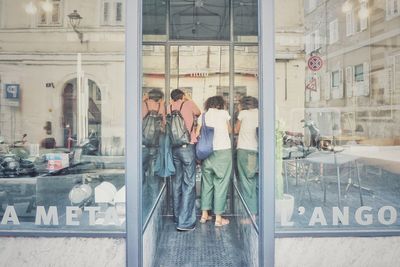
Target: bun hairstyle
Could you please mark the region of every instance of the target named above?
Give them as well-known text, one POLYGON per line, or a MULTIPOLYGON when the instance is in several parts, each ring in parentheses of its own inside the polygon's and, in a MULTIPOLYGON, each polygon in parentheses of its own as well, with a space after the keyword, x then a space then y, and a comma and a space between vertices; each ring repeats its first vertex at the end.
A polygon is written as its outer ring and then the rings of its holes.
POLYGON ((240 102, 241 108, 242 110, 246 110, 258 108, 258 99, 254 97, 250 96, 246 96, 242 98, 241 97, 240 102))
POLYGON ((225 101, 222 96, 215 96, 208 98, 205 103, 205 110, 207 111, 209 108, 224 109, 225 105, 225 101))
POLYGON ((164 95, 164 94, 160 89, 156 88, 152 89, 148 92, 148 96, 150 100, 151 99, 157 102, 162 99, 163 99, 164 95))

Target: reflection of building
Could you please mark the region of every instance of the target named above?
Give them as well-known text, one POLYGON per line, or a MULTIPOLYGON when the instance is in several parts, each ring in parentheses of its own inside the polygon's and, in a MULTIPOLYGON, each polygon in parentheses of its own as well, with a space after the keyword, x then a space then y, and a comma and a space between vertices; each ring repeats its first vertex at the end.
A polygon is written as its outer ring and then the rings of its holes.
POLYGON ((275 80, 275 86, 277 114, 276 115, 280 123, 284 122, 283 129, 293 131, 303 132, 303 128, 300 122, 304 117, 304 96, 303 92, 304 84, 304 63, 303 40, 303 31, 304 16, 301 5, 303 1, 283 0, 285 1, 276 1, 276 14, 284 13, 284 16, 277 16, 276 25, 275 43, 276 49, 275 80), (289 5, 293 8, 286 9, 289 5))
MULTIPOLYGON (((45 137, 54 137, 58 146, 66 145, 68 133, 65 126, 70 125, 71 136, 77 135, 78 121, 84 121, 85 136, 93 129, 102 137, 102 154, 112 153, 106 150, 112 147, 114 141, 124 142, 124 48, 123 3, 119 1, 90 1, 84 5, 77 1, 47 1, 45 6, 37 2, 28 2, 5 0, 0 4, 0 74, 1 86, 4 91, 6 84, 19 84, 20 96, 17 106, 6 98, 4 92, 1 97, 0 120, 0 133, 7 141, 12 142, 27 132, 30 143, 40 143, 45 137), (86 108, 82 113, 78 113, 77 74, 77 50, 82 56, 82 85, 86 108), (69 24, 67 14, 78 8, 79 14, 83 17, 78 28, 83 34, 82 44, 69 24), (51 122, 51 134, 47 134, 43 127, 47 122, 51 122), (30 40, 30 46, 25 45, 25 40, 30 40)), ((117 151, 112 154, 122 154, 122 147, 117 151)))
POLYGON ((400 100, 400 84, 399 80, 400 52, 398 45, 400 36, 399 25, 400 21, 398 1, 394 0, 369 1, 365 0, 331 1, 315 1, 307 0, 305 4, 305 34, 307 59, 313 54, 321 56, 324 61, 324 68, 314 75, 309 70, 306 77, 309 82, 313 76, 317 79, 317 91, 306 90, 306 105, 311 113, 320 112, 319 107, 328 107, 340 110, 340 135, 360 135, 364 138, 392 138, 400 132, 400 112, 399 108, 400 100), (326 16, 326 20, 320 19, 326 16))

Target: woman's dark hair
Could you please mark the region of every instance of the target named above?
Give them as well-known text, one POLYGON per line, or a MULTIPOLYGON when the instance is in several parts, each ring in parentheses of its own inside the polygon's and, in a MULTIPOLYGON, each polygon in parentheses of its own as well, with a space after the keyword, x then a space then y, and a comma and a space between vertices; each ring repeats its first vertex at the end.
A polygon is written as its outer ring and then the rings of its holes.
POLYGON ((224 109, 225 105, 225 102, 222 96, 214 96, 207 99, 204 106, 206 111, 211 108, 222 109, 224 109))
POLYGON ((246 96, 242 98, 241 98, 240 102, 241 108, 242 110, 246 110, 258 108, 258 99, 254 97, 250 96, 246 96))
POLYGON ((183 99, 183 97, 185 94, 182 90, 178 89, 173 89, 175 90, 171 91, 171 99, 174 101, 176 101, 180 99, 183 99))
POLYGON ((157 102, 162 99, 163 99, 164 95, 164 94, 160 89, 154 88, 155 89, 151 89, 148 93, 149 100, 150 99, 151 99, 157 102))

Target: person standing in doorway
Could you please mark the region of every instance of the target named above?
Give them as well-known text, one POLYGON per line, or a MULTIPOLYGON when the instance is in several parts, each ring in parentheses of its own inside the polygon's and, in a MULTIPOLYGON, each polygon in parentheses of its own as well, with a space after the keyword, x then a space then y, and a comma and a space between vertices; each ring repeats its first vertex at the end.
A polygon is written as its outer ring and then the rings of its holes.
POLYGON ((195 229, 196 221, 195 201, 196 197, 196 191, 195 170, 196 166, 195 151, 195 144, 197 141, 195 128, 196 126, 197 118, 201 113, 200 109, 197 106, 181 89, 174 89, 171 93, 171 103, 166 112, 171 113, 174 111, 179 111, 184 121, 184 124, 189 134, 188 143, 181 145, 172 147, 172 151, 174 166, 176 170, 175 177, 172 178, 173 203, 174 217, 176 227, 178 231, 187 231, 195 229))
POLYGON ((214 128, 213 145, 213 153, 202 162, 202 175, 201 198, 201 205, 202 215, 200 221, 202 223, 212 219, 207 211, 213 210, 216 217, 215 222, 215 226, 221 226, 229 224, 229 220, 221 216, 225 211, 228 188, 230 183, 230 179, 232 171, 232 164, 231 141, 229 137, 229 133, 231 130, 229 113, 225 109, 225 102, 222 96, 214 96, 209 98, 208 98, 205 104, 205 122, 207 126, 214 128))
MULTIPOLYGON (((143 122, 145 125, 145 119, 149 124, 149 132, 143 132, 142 154, 143 156, 142 162, 143 174, 143 183, 149 182, 147 178, 154 176, 154 166, 157 155, 159 152, 159 143, 161 135, 164 131, 166 116, 164 100, 163 101, 164 94, 159 88, 153 88, 148 93, 143 96, 142 109, 142 116, 143 122)), ((143 125, 144 129, 147 126, 143 125)))
POLYGON ((252 215, 253 221, 258 211, 258 142, 257 130, 259 125, 258 104, 257 98, 250 96, 245 96, 240 101, 238 118, 235 124, 235 134, 238 134, 237 152, 238 184, 244 199, 252 215))

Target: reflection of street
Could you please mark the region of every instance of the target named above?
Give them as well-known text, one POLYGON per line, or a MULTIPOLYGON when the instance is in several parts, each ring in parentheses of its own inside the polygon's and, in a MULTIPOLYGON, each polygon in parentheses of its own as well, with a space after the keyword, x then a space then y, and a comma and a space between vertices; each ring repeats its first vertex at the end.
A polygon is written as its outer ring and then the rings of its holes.
POLYGON ((396 169, 386 166, 395 166, 394 163, 399 161, 398 157, 392 157, 393 153, 398 154, 399 147, 385 148, 379 153, 373 153, 369 146, 368 153, 357 148, 349 148, 339 153, 348 153, 357 158, 357 162, 360 167, 361 189, 363 204, 360 204, 360 194, 356 167, 352 162, 341 164, 340 169, 341 176, 339 188, 338 184, 337 171, 335 164, 311 164, 308 183, 305 182, 308 171, 308 159, 298 159, 298 180, 296 181, 296 172, 289 170, 287 178, 288 186, 287 191, 295 197, 295 211, 292 218, 294 225, 291 229, 312 227, 331 228, 345 228, 375 227, 400 226, 396 209, 400 204, 400 172, 397 164, 397 172, 388 172, 396 169), (340 188, 341 209, 338 209, 338 192, 340 188), (326 192, 326 199, 324 202, 324 188, 326 192))

